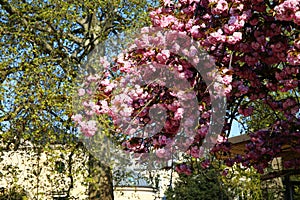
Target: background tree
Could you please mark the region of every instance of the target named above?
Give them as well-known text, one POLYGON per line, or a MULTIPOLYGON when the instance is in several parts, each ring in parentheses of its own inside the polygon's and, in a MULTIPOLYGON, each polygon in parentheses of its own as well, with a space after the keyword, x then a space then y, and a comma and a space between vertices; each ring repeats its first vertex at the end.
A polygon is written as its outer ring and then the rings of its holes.
POLYGON ((260 174, 252 167, 248 168, 242 167, 242 166, 238 164, 229 168, 225 165, 222 165, 221 170, 223 170, 223 173, 221 177, 220 175, 221 182, 223 183, 223 187, 227 189, 227 193, 230 197, 235 198, 246 200, 255 199, 264 199, 267 197, 262 195, 262 186, 260 178, 260 174))
MULTIPOLYGON (((134 0, 106 1, 58 1, 54 0, 46 1, 35 0, 31 1, 14 1, 0 0, 0 84, 0 122, 1 138, 4 143, 3 149, 17 150, 22 140, 29 141, 42 149, 54 143, 69 144, 73 150, 77 147, 76 130, 71 119, 72 111, 72 88, 76 84, 75 80, 80 76, 79 72, 88 55, 96 46, 107 38, 127 30, 131 30, 146 25, 149 21, 146 13, 149 7, 155 3, 154 1, 134 0)), ((108 195, 100 199, 112 199, 111 189, 108 195)), ((92 199, 99 198, 100 193, 96 193, 92 199)), ((99 190, 99 185, 95 185, 94 191, 99 190)), ((91 156, 91 164, 95 160, 91 156)), ((91 176, 99 175, 92 172, 91 176)), ((109 178, 111 176, 104 170, 109 178)), ((107 182, 102 184, 111 184, 107 182)))
POLYGON ((146 12, 148 4, 142 1, 117 1, 113 2, 99 1, 85 1, 81 2, 53 1, 42 2, 38 1, 0 1, 1 11, 1 55, 1 129, 8 138, 10 134, 16 137, 34 140, 41 142, 46 138, 50 140, 55 136, 54 131, 57 138, 62 132, 69 133, 74 132, 69 115, 71 114, 71 94, 75 79, 78 75, 79 69, 84 63, 86 57, 94 48, 98 44, 113 34, 117 34, 125 30, 130 30, 148 23, 146 12))
POLYGON ((166 195, 167 199, 220 199, 218 200, 227 199, 236 199, 236 198, 245 200, 250 199, 262 199, 268 197, 263 195, 263 191, 260 177, 262 176, 252 167, 246 168, 238 164, 231 167, 226 166, 222 160, 216 160, 208 166, 203 164, 203 159, 190 159, 186 161, 185 167, 181 166, 176 167, 176 170, 179 174, 179 178, 174 181, 174 187, 171 187, 167 190, 166 195), (188 168, 189 170, 183 169, 188 168))
POLYGON ((185 200, 197 200, 201 199, 206 200, 214 199, 223 200, 229 199, 230 195, 227 190, 229 189, 223 184, 221 177, 220 169, 210 167, 205 169, 199 165, 198 161, 198 165, 192 164, 194 168, 192 174, 179 173, 179 177, 174 181, 174 187, 169 187, 165 194, 167 199, 167 200, 171 199, 178 200, 182 199, 185 200))

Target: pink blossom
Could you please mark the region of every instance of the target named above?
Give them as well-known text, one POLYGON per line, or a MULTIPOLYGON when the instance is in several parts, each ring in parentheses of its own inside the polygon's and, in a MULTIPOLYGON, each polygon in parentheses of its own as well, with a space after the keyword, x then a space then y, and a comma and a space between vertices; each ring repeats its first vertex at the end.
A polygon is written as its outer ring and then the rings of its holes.
POLYGON ((101 100, 100 102, 101 106, 101 110, 99 111, 100 113, 109 114, 110 113, 110 109, 108 105, 108 102, 105 100, 101 100))
POLYGON ((82 116, 81 114, 76 114, 71 117, 73 121, 77 122, 75 123, 80 123, 81 122, 83 117, 82 116))
POLYGON ((210 33, 210 37, 209 35, 208 40, 211 44, 216 44, 218 42, 225 42, 226 38, 223 34, 222 30, 219 29, 217 32, 210 33))
POLYGON ((276 43, 269 46, 271 47, 273 52, 281 52, 285 50, 285 45, 280 41, 276 43))
POLYGON ((95 75, 89 75, 86 80, 89 82, 95 82, 99 80, 100 78, 101 77, 97 74, 95 75))
POLYGON ((169 143, 168 138, 167 137, 163 135, 163 136, 160 135, 158 139, 159 144, 162 145, 167 145, 165 144, 169 143))
POLYGON ((190 31, 192 36, 192 37, 197 38, 201 36, 200 31, 199 32, 200 26, 198 25, 194 26, 193 25, 190 31))
POLYGON ((230 94, 231 90, 232 92, 232 87, 233 86, 230 85, 226 86, 223 90, 224 93, 223 96, 225 95, 225 96, 230 94))
POLYGON ((178 120, 179 119, 183 118, 184 109, 182 108, 178 108, 175 113, 174 119, 178 120))
POLYGON ((143 94, 143 87, 142 89, 139 85, 135 85, 136 91, 135 91, 138 96, 139 94, 139 96, 143 94))
POLYGON ((122 108, 119 112, 121 116, 128 117, 130 117, 133 111, 133 108, 128 106, 124 106, 126 105, 122 106, 122 108))
POLYGON ((107 61, 107 57, 105 55, 104 57, 100 57, 100 62, 104 68, 104 69, 108 69, 110 65, 111 64, 107 61))
POLYGON ((94 136, 95 132, 96 134, 97 128, 97 122, 93 120, 92 120, 85 122, 83 121, 79 123, 81 132, 87 137, 91 137, 94 136))
POLYGON ((159 52, 156 57, 159 63, 164 64, 165 64, 167 60, 170 56, 170 51, 168 50, 162 50, 160 54, 159 52))
MULTIPOLYGON (((295 17, 294 22, 299 25, 300 25, 300 11, 298 11, 295 13, 295 17)), ((298 49, 300 49, 299 47, 298 49)))
POLYGON ((291 63, 290 64, 295 66, 300 65, 300 52, 292 51, 290 51, 287 56, 287 62, 291 63))
POLYGON ((224 32, 227 34, 232 34, 236 29, 237 28, 233 25, 231 25, 225 24, 224 27, 224 32))
POLYGON ((197 158, 199 158, 203 156, 204 152, 204 148, 201 146, 200 148, 196 146, 195 146, 191 147, 191 148, 188 153, 190 153, 192 157, 197 158))
POLYGON ((187 23, 185 25, 185 29, 187 29, 188 30, 192 28, 194 23, 195 23, 195 20, 193 19, 189 19, 187 23))
POLYGON ((205 138, 205 137, 208 132, 208 128, 210 128, 206 125, 204 125, 202 124, 200 129, 198 129, 198 131, 199 135, 203 138, 205 138))
POLYGON ((288 21, 293 19, 298 8, 299 2, 298 0, 285 0, 283 3, 277 6, 275 6, 276 16, 277 19, 281 20, 288 21))
POLYGON ((227 1, 223 0, 219 0, 218 2, 217 0, 216 8, 215 6, 212 10, 212 14, 222 14, 222 13, 227 11, 228 9, 228 5, 227 1))
POLYGON ((252 41, 251 46, 254 50, 259 50, 261 48, 261 44, 260 44, 257 42, 253 42, 252 41))
POLYGON ((233 35, 234 38, 239 41, 242 39, 242 33, 240 32, 234 32, 233 35))
POLYGON ((170 0, 164 0, 164 5, 166 6, 170 6, 172 3, 172 1, 170 0))
POLYGON ((165 158, 170 156, 170 152, 164 148, 159 148, 161 149, 157 149, 156 152, 157 157, 161 158, 165 158))
POLYGON ((83 96, 85 93, 85 89, 81 88, 78 90, 78 96, 83 96))
POLYGON ((204 19, 208 20, 212 18, 207 12, 203 17, 203 19, 204 19))
POLYGON ((210 112, 205 112, 200 116, 205 119, 210 117, 210 112))
POLYGON ((110 84, 110 80, 107 78, 105 79, 100 82, 102 84, 100 85, 107 86, 110 84))
MULTIPOLYGON (((120 67, 120 71, 123 72, 128 72, 126 73, 130 72, 132 65, 133 64, 129 61, 125 61, 124 60, 123 65, 124 66, 120 67)), ((144 46, 143 44, 142 46, 144 46)))
POLYGON ((218 134, 217 143, 217 144, 221 144, 227 141, 227 137, 226 137, 219 135, 218 134))
POLYGON ((226 84, 224 85, 229 85, 232 81, 232 75, 226 75, 222 77, 222 83, 226 84))
POLYGON ((242 39, 242 33, 240 32, 234 32, 232 36, 228 36, 227 41, 229 44, 234 44, 238 42, 242 39))
POLYGON ((162 16, 160 24, 161 27, 165 28, 166 27, 175 20, 174 16, 170 15, 166 16, 162 16))
MULTIPOLYGON (((236 162, 240 162, 247 167, 252 165, 261 172, 273 158, 281 153, 281 147, 291 141, 300 141, 298 132, 293 134, 299 126, 299 105, 293 101, 295 94, 290 90, 298 91, 299 82, 300 46, 296 23, 300 24, 300 9, 299 0, 291 0, 273 1, 272 5, 275 9, 265 9, 270 6, 263 0, 253 0, 252 5, 241 0, 217 0, 203 1, 181 0, 177 3, 172 4, 171 0, 165 0, 161 7, 150 13, 153 26, 166 27, 171 30, 165 38, 161 32, 154 37, 147 37, 151 28, 143 29, 141 36, 129 52, 121 55, 113 69, 119 70, 117 75, 124 76, 121 80, 116 79, 122 86, 116 89, 112 82, 110 74, 105 72, 106 80, 90 77, 89 81, 103 81, 98 92, 108 92, 104 101, 101 95, 97 101, 98 105, 85 102, 84 107, 86 113, 96 115, 106 113, 110 115, 118 133, 129 134, 138 132, 139 126, 147 124, 150 119, 149 109, 143 107, 150 104, 162 104, 167 111, 168 115, 166 122, 162 119, 163 128, 159 128, 157 134, 151 135, 144 135, 146 138, 137 142, 127 141, 123 143, 132 151, 146 151, 144 147, 152 146, 158 157, 163 158, 169 155, 168 149, 162 149, 162 146, 171 144, 179 129, 182 128, 188 137, 180 140, 179 146, 184 146, 193 157, 200 158, 201 152, 199 145, 207 135, 210 122, 209 112, 212 106, 209 95, 202 94, 206 89, 202 79, 194 69, 200 63, 206 69, 211 69, 216 62, 218 69, 228 68, 217 77, 217 84, 212 84, 212 88, 217 88, 212 92, 227 96, 229 109, 238 108, 237 116, 246 118, 254 114, 254 106, 257 101, 265 102, 279 117, 269 127, 271 131, 258 131, 254 133, 246 147, 245 155, 226 160, 226 164, 231 166, 236 162), (157 72, 160 67, 153 63, 164 64, 168 63, 168 68, 174 69, 179 78, 188 80, 192 87, 197 90, 197 96, 188 95, 174 91, 170 92, 154 84, 139 87, 136 81, 142 74, 143 65, 151 64, 150 73, 146 74, 146 78, 151 78, 153 72, 157 72), (201 53, 197 51, 188 39, 178 44, 171 43, 182 36, 191 36, 216 60, 209 67, 207 63, 201 63, 201 53), (186 109, 186 105, 176 99, 192 99, 196 97, 199 101, 200 119, 195 122, 189 114, 194 110, 186 109), (136 126, 125 131, 122 124, 132 120, 136 126), (178 54, 187 57, 192 57, 192 62, 188 63, 178 54), (173 53, 166 52, 165 47, 169 43, 173 53), (196 130, 191 128, 195 123, 200 123, 196 130), (201 9, 195 12, 199 2, 201 9), (182 120, 183 114, 187 115, 187 119, 182 120), (282 93, 279 99, 275 96, 282 93), (230 67, 231 72, 225 71, 230 67), (279 22, 283 20, 288 22, 279 22)), ((218 144, 214 150, 225 152, 229 151, 229 144, 224 137, 220 136, 214 140, 218 144)), ((93 135, 93 128, 88 129, 79 116, 74 116, 74 122, 83 124, 83 129, 89 135, 93 135)), ((175 167, 178 172, 190 174, 189 166, 183 165, 175 167)), ((233 115, 225 115, 225 133, 229 128, 229 123, 233 115)), ((203 168, 209 167, 209 159, 202 163, 203 168)), ((160 83, 167 82, 162 79, 160 83)))
POLYGON ((179 125, 180 125, 178 120, 166 120, 164 127, 165 131, 169 133, 176 133, 178 131, 179 125))
MULTIPOLYGON (((294 42, 294 46, 299 50, 300 50, 300 40, 299 39, 294 42)), ((300 11, 299 13, 299 17, 300 17, 300 11)), ((299 19, 300 19, 300 18, 299 18, 299 19)))

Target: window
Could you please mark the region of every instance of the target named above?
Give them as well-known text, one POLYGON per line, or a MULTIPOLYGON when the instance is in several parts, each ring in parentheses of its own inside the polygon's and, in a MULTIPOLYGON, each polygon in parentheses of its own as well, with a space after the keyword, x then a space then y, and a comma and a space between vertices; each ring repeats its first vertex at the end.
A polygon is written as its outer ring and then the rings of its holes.
POLYGON ((55 170, 59 172, 59 173, 63 173, 65 170, 65 164, 61 161, 56 161, 55 164, 55 170))
POLYGON ((53 200, 68 200, 68 198, 66 197, 53 197, 53 200))

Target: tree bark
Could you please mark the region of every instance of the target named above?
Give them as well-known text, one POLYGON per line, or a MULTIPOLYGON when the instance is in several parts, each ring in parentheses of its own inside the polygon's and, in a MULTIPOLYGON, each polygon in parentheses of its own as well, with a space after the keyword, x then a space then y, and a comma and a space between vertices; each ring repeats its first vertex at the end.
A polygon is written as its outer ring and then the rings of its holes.
POLYGON ((90 200, 112 200, 114 199, 113 192, 113 181, 111 168, 97 160, 94 156, 90 155, 89 158, 89 172, 90 178, 94 179, 93 180, 89 185, 88 191, 89 199, 90 200))

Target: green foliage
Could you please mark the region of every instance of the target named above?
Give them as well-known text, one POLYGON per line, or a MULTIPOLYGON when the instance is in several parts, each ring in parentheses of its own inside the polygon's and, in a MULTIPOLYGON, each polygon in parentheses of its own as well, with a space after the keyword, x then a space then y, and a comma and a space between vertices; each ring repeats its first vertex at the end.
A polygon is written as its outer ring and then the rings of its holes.
POLYGON ((234 166, 230 168, 226 168, 225 166, 221 167, 229 173, 225 176, 222 176, 222 181, 224 185, 227 189, 230 196, 233 197, 244 200, 257 200, 262 199, 262 192, 261 187, 260 174, 253 168, 252 167, 248 168, 244 168, 239 165, 234 165, 234 166))
POLYGON ((223 185, 220 179, 221 176, 218 170, 215 169, 203 170, 198 169, 201 171, 195 172, 191 175, 180 174, 178 180, 176 180, 174 188, 169 188, 165 194, 168 200, 216 200, 214 199, 224 200, 228 199, 225 189, 227 189, 223 185))
POLYGON ((19 186, 14 186, 14 187, 7 189, 0 188, 2 189, 0 195, 0 200, 27 200, 28 198, 26 192, 19 186))
POLYGON ((178 179, 175 180, 174 188, 169 188, 165 194, 168 200, 170 199, 179 200, 183 199, 192 200, 207 200, 215 199, 222 200, 229 199, 254 200, 258 200, 263 199, 263 195, 261 185, 260 174, 256 172, 255 168, 244 168, 238 165, 234 165, 233 167, 229 168, 225 165, 223 165, 219 162, 215 162, 211 168, 205 170, 200 166, 193 163, 193 174, 189 176, 184 174, 180 174, 178 179))
POLYGON ((0 7, 0 80, 0 131, 6 132, 1 136, 6 140, 17 144, 20 138, 30 139, 34 142, 46 144, 46 140, 52 142, 67 139, 62 137, 63 133, 75 133, 70 117, 72 113, 72 93, 78 73, 88 54, 100 43, 112 35, 144 26, 149 23, 147 12, 149 4, 146 0, 133 0, 103 1, 96 0, 75 2, 54 0, 48 1, 12 1, 0 0, 0 7))

